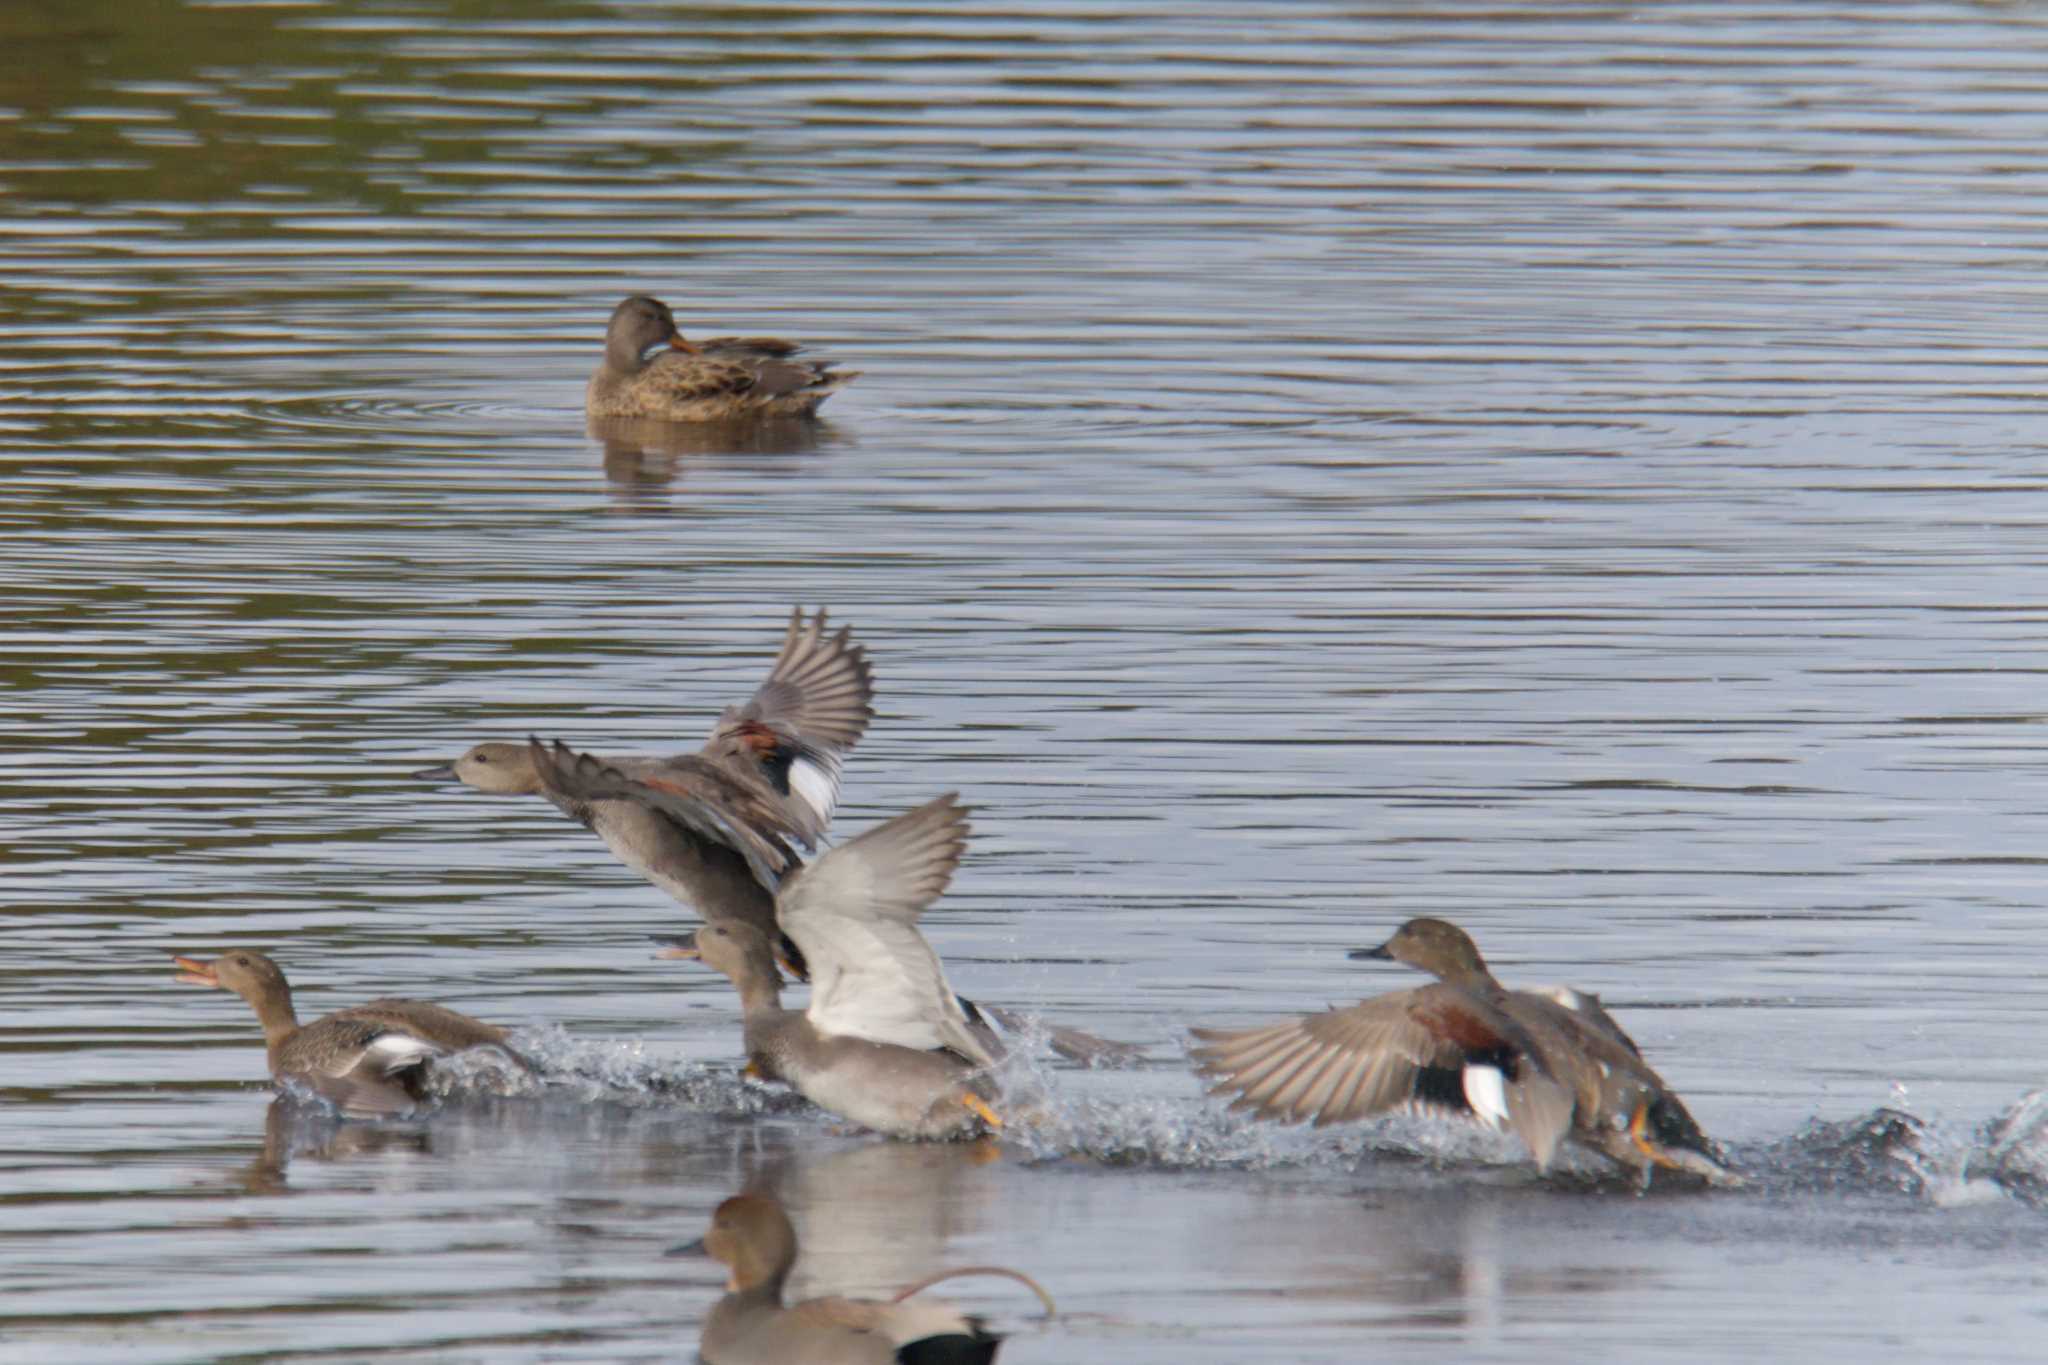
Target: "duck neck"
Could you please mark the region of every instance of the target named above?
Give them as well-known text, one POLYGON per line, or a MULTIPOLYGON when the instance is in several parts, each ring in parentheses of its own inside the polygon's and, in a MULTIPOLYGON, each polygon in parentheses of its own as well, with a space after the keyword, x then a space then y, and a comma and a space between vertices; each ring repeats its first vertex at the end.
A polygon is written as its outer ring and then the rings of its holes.
POLYGON ((780 985, 774 976, 764 978, 756 977, 738 986, 743 1016, 765 1015, 780 1012, 780 985))
POLYGON ((731 978, 741 1001, 743 1017, 770 1014, 780 1010, 781 977, 772 955, 764 949, 758 955, 750 953, 742 962, 740 970, 731 973, 731 978))
POLYGON ((248 998, 263 1028, 267 1046, 274 1051, 299 1030, 289 985, 280 981, 256 993, 248 998))

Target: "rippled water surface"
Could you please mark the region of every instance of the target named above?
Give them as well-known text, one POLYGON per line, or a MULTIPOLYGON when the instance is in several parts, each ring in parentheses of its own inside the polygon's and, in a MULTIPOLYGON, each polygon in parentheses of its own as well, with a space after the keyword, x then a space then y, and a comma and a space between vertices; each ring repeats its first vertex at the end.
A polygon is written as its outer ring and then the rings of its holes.
POLYGON ((719 1273, 659 1255, 745 1184, 779 1190, 803 1227, 798 1292, 886 1292, 951 1263, 1021 1264, 1061 1300, 1059 1323, 1000 1280, 948 1287, 1013 1332, 1009 1362, 2019 1357, 2039 1348, 2047 1242, 2041 867, 2048 820, 2048 470, 2040 319, 2048 302, 2048 11, 2036 5, 694 5, 441 0, 253 5, 78 0, 0 10, 0 1087, 0 1359, 654 1360, 688 1356, 719 1273), (543 733, 611 753, 687 748, 762 675, 792 604, 826 604, 871 650, 880 714, 849 768, 842 833, 954 788, 977 808, 972 855, 927 928, 964 992, 1149 1047, 1138 1071, 1093 1074, 1041 1059, 1046 1125, 988 1153, 875 1143, 736 1077, 738 1021, 724 981, 649 954, 686 916, 545 805, 431 788, 408 775, 483 738, 543 733), (1342 955, 1425 911, 1466 924, 1506 979, 1599 990, 1754 1183, 1705 1197, 1530 1176, 1507 1144, 1413 1122, 1294 1133, 1226 1117, 1184 1066, 1185 1025, 1251 1023, 1414 983, 1342 955), (176 987, 167 958, 238 943, 275 952, 311 1014, 383 993, 426 996, 517 1027, 550 1071, 543 1094, 498 1096, 474 1078, 418 1122, 348 1125, 265 1094, 259 1032, 239 1000, 176 987), (692 330, 792 334, 865 374, 802 432, 586 431, 580 399, 610 306, 636 289, 667 297, 692 330))

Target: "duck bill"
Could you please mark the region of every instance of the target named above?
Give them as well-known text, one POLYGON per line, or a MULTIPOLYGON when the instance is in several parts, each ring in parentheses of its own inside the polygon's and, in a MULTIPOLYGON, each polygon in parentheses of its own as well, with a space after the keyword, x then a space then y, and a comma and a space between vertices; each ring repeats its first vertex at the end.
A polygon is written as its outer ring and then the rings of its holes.
POLYGON ((1358 960, 1371 960, 1390 961, 1395 960, 1386 943, 1372 948, 1363 948, 1350 951, 1347 955, 1347 959, 1358 960))
POLYGON ((708 1254, 705 1245, 705 1238, 700 1238, 670 1247, 663 1252, 664 1257, 673 1258, 703 1256, 708 1254))
POLYGON ((431 782, 452 783, 459 780, 452 764, 445 764, 414 771, 411 775, 414 779, 431 782))
POLYGON ((653 941, 660 947, 654 956, 659 959, 690 960, 701 960, 701 952, 697 944, 695 933, 679 936, 654 936, 653 941))
POLYGON ((672 349, 689 354, 698 354, 698 348, 684 339, 679 333, 671 337, 668 344, 672 349))
POLYGON ((175 979, 178 983, 215 988, 220 987, 214 963, 180 956, 173 956, 174 965, 180 969, 175 979))

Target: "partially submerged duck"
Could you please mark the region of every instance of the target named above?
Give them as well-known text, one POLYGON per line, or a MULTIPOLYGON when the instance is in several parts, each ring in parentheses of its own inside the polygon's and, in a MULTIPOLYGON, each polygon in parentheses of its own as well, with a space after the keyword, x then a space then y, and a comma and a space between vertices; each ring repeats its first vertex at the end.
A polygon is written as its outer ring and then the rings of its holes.
MULTIPOLYGON (((452 763, 414 774, 428 781, 457 781, 488 794, 542 796, 598 834, 617 857, 709 922, 739 921, 773 934, 775 887, 824 833, 836 808, 843 762, 872 720, 873 676, 864 653, 845 627, 829 634, 823 609, 807 620, 800 608, 793 613, 782 647, 768 675, 745 705, 726 708, 699 752, 677 756, 603 759, 574 753, 558 744, 492 742, 476 745, 452 763), (638 798, 642 791, 659 791, 665 799, 660 807, 638 798)), ((792 968, 802 975, 801 956, 784 949, 792 968)))
POLYGON ((1350 956, 1403 962, 1437 976, 1437 983, 1274 1025, 1241 1031, 1193 1029, 1200 1044, 1192 1053, 1198 1072, 1217 1081, 1210 1093, 1234 1095, 1231 1107, 1264 1118, 1321 1125, 1396 1111, 1450 1114, 1513 1130, 1545 1170, 1567 1135, 1647 1180, 1654 1168, 1676 1170, 1719 1184, 1739 1183, 1685 1107, 1595 998, 1575 992, 1510 992, 1492 976, 1471 937, 1446 921, 1420 917, 1404 924, 1386 943, 1350 956))
POLYGON ((1001 1046, 948 986, 939 959, 917 928, 918 915, 944 891, 966 845, 967 815, 952 793, 858 835, 787 878, 776 899, 776 921, 811 966, 811 996, 805 1011, 783 1009, 771 938, 748 923, 713 922, 662 955, 698 959, 731 978, 740 997, 749 1070, 763 1078, 782 1081, 828 1111, 877 1131, 901 1138, 954 1138, 1000 1127, 988 1072, 997 1062, 1001 1046))
POLYGON ((1000 1267, 970 1267, 933 1276, 887 1301, 824 1296, 784 1306, 782 1290, 799 1253, 795 1229, 780 1204, 764 1196, 745 1194, 721 1202, 703 1239, 670 1250, 669 1255, 709 1255, 729 1267, 728 1291, 706 1317, 700 1337, 700 1356, 707 1365, 987 1365, 995 1359, 1002 1338, 987 1329, 985 1322, 942 1303, 910 1297, 942 1279, 974 1274, 1003 1275, 1030 1286, 1051 1316, 1055 1307, 1046 1292, 1023 1273, 1000 1267))
POLYGON ((433 1058, 477 1047, 493 1047, 529 1071, 532 1064, 507 1045, 508 1031, 433 1003, 384 998, 333 1013, 306 1025, 299 1025, 286 976, 274 961, 260 952, 235 948, 210 961, 174 956, 179 982, 233 991, 253 1007, 264 1030, 271 1073, 279 1082, 300 1082, 353 1117, 380 1117, 407 1112, 426 1097, 425 1076, 433 1058))
POLYGON ((587 385, 586 412, 592 418, 650 418, 674 422, 699 423, 812 417, 825 399, 859 375, 835 370, 831 361, 796 359, 799 345, 773 338, 722 337, 692 344, 680 335, 669 307, 659 299, 636 294, 618 304, 608 323, 604 358, 587 385))

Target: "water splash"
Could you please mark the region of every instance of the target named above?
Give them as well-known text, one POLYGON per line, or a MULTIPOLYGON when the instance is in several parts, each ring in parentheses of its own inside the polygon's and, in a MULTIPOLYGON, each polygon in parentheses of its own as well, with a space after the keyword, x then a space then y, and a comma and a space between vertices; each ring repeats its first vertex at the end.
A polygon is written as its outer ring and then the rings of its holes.
POLYGON ((1984 1129, 1983 1146, 1971 1153, 1964 1172, 1970 1179, 1990 1182, 2012 1196, 2034 1207, 2048 1206, 2048 1090, 2033 1090, 2024 1095, 1984 1129))

